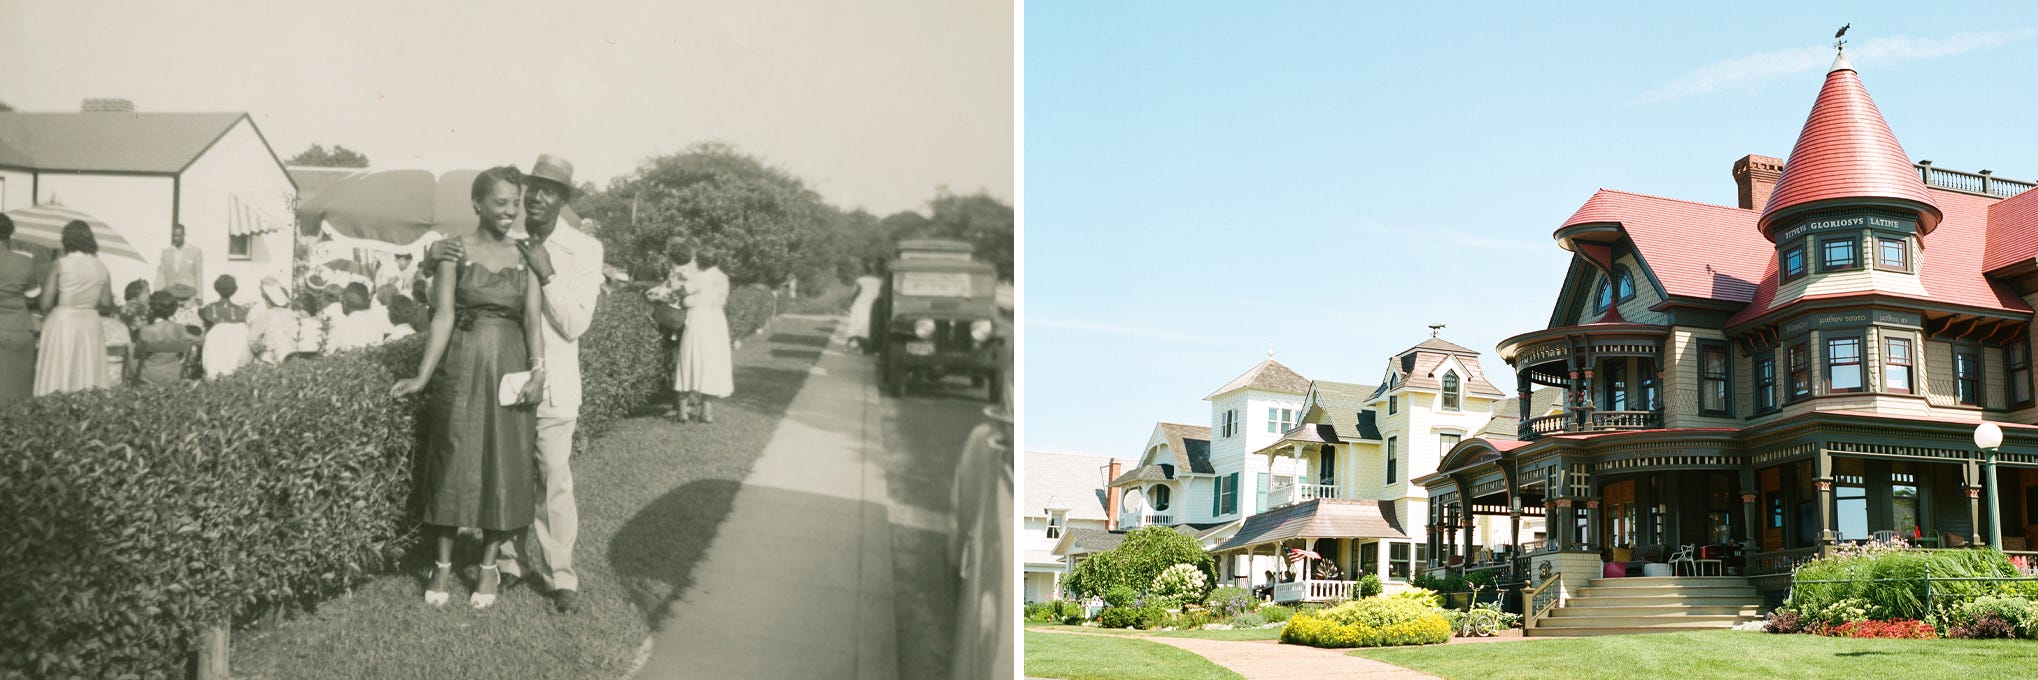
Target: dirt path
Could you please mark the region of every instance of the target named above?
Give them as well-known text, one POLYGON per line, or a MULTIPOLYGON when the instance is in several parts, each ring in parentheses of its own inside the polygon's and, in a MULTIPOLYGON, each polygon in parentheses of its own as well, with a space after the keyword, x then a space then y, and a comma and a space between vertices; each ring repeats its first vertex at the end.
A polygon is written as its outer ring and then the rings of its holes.
MULTIPOLYGON (((1174 646, 1199 655, 1250 680, 1321 680, 1335 678, 1357 678, 1373 680, 1439 680, 1434 676, 1382 662, 1345 655, 1343 651, 1282 644, 1275 641, 1231 641, 1149 636, 1135 636, 1139 639, 1174 646)), ((1034 631, 1055 634, 1087 634, 1070 631, 1034 631)))

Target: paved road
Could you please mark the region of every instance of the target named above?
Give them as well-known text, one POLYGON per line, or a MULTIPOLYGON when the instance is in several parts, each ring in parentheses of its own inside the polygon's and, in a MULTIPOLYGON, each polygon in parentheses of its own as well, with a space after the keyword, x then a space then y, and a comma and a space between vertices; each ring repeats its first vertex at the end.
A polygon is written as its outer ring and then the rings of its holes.
POLYGON ((983 391, 960 383, 919 385, 899 399, 881 398, 872 358, 845 351, 839 336, 815 350, 822 354, 711 539, 691 585, 677 596, 651 639, 639 678, 895 678, 935 680, 949 678, 957 574, 947 555, 953 510, 949 496, 957 459, 972 428, 985 421, 983 391))

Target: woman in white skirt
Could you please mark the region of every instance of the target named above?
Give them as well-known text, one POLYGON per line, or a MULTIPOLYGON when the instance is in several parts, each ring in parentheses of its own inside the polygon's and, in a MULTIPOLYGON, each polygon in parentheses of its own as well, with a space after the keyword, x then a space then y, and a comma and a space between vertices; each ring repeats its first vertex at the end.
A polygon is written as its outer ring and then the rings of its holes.
POLYGON ((232 302, 232 297, 238 292, 237 281, 230 275, 222 275, 215 280, 215 290, 219 296, 217 301, 200 309, 200 317, 207 326, 200 356, 205 378, 211 379, 232 373, 250 361, 248 308, 232 302))
POLYGON ((875 274, 880 270, 876 263, 865 265, 865 274, 856 279, 857 293, 851 304, 847 329, 847 340, 855 347, 867 353, 871 351, 872 344, 870 338, 872 323, 871 318, 883 281, 875 274))
POLYGON ((686 310, 685 328, 678 349, 674 391, 686 396, 682 403, 680 418, 683 422, 690 417, 704 423, 713 423, 711 399, 729 396, 733 391, 732 349, 725 309, 730 287, 728 277, 719 267, 719 254, 706 247, 694 248, 693 262, 698 271, 688 277, 683 288, 682 304, 686 310))

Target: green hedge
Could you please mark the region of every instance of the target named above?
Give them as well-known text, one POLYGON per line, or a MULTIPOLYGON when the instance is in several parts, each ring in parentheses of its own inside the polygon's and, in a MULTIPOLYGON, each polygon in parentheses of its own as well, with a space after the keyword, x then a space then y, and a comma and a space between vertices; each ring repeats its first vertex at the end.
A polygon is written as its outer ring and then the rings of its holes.
POLYGON ((732 289, 725 307, 731 340, 741 340, 763 329, 771 318, 777 314, 778 300, 772 291, 760 285, 750 285, 732 289))
POLYGON ((2005 595, 2038 599, 2038 581, 1940 581, 1936 579, 1985 577, 2010 578, 2021 575, 2005 554, 1994 548, 1925 551, 1870 547, 1850 548, 1808 562, 1795 572, 1790 598, 1784 607, 1801 615, 1835 624, 1848 620, 1856 609, 1869 620, 1919 619, 1942 623, 1949 617, 1947 609, 1971 599, 1989 595, 2005 595), (1932 576, 1931 593, 1932 612, 1926 609, 1926 571, 1932 576))
POLYGON ((1353 601, 1314 612, 1297 613, 1282 631, 1281 639, 1284 643, 1333 648, 1411 645, 1445 643, 1451 636, 1451 627, 1439 610, 1413 599, 1389 598, 1375 598, 1353 601))
MULTIPOLYGON (((15 402, 0 411, 0 573, 0 676, 181 676, 193 633, 209 622, 238 621, 280 607, 309 605, 395 566, 415 542, 417 523, 409 504, 423 398, 394 402, 386 393, 397 376, 414 373, 423 336, 368 349, 279 366, 253 366, 224 379, 167 386, 129 386, 15 402)), ((588 405, 583 412, 583 429, 596 431, 622 417, 664 380, 655 330, 640 296, 607 295, 582 343, 588 405)))

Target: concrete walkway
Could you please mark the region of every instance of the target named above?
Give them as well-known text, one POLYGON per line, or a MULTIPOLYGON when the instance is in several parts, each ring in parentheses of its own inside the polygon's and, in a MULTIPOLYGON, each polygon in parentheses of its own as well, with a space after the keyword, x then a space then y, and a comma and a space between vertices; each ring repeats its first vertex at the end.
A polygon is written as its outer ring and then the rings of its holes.
POLYGON ((731 509, 693 572, 693 584, 677 596, 647 644, 650 653, 636 678, 896 678, 899 674, 895 624, 891 526, 883 470, 869 463, 866 448, 882 440, 873 426, 880 405, 869 362, 843 354, 839 336, 829 343, 733 500, 731 509))
POLYGON ((1346 655, 1346 651, 1282 644, 1275 641, 1231 641, 1151 636, 1129 636, 1030 629, 1028 632, 1075 635, 1094 635, 1143 640, 1177 647, 1198 655, 1243 676, 1247 680, 1316 680, 1352 678, 1375 680, 1441 680, 1434 676, 1379 661, 1346 655))

